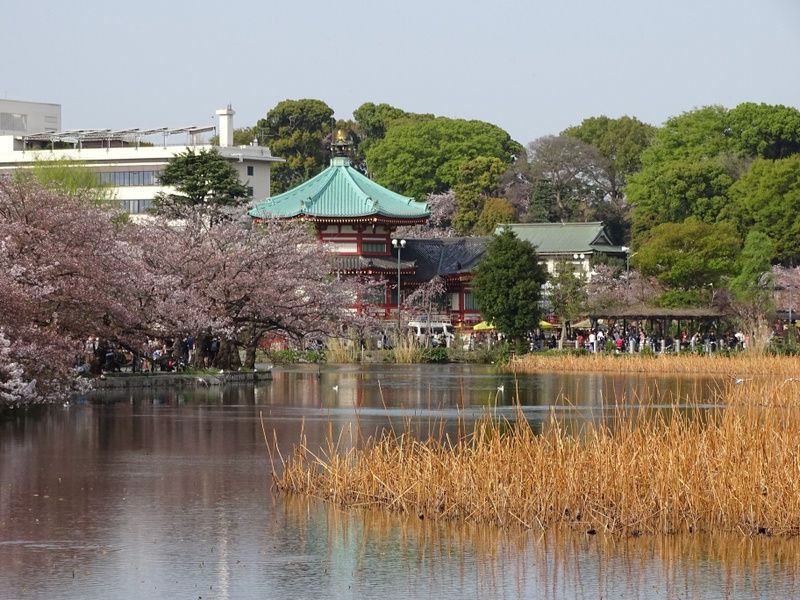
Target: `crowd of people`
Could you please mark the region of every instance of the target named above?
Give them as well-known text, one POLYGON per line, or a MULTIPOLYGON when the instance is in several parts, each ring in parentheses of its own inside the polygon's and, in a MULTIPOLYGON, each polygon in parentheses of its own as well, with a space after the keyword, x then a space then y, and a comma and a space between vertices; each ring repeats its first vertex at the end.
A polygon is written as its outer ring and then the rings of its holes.
MULTIPOLYGON (((592 328, 580 328, 572 329, 564 343, 562 348, 582 350, 592 353, 599 352, 633 353, 648 352, 654 353, 675 352, 713 352, 721 350, 735 351, 746 349, 748 340, 741 331, 729 331, 721 335, 713 330, 691 333, 685 329, 674 335, 657 331, 648 331, 642 327, 633 325, 625 328, 619 323, 611 327, 599 326, 592 328)), ((559 339, 555 331, 538 329, 529 338, 531 351, 559 348, 559 339)))
MULTIPOLYGON (((173 341, 150 339, 135 351, 109 342, 96 337, 89 337, 84 343, 83 354, 76 362, 76 372, 83 374, 98 374, 102 372, 118 372, 124 370, 135 372, 164 372, 181 371, 193 362, 195 351, 196 351, 194 337, 189 334, 179 340, 173 341)), ((202 366, 211 366, 220 348, 219 338, 208 336, 203 341, 202 366)))

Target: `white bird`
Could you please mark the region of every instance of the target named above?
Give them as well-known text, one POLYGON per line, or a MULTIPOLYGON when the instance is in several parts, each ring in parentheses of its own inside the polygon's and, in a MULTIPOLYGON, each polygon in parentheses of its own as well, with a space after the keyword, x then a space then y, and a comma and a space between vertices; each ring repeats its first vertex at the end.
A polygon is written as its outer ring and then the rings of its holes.
POLYGON ((67 401, 62 404, 62 407, 67 409, 70 408, 70 403, 71 402, 67 401))
POLYGON ((339 391, 339 387, 338 384, 333 386, 332 387, 333 391, 337 392, 339 391))
POLYGON ((207 387, 209 386, 209 383, 205 379, 198 377, 197 380, 199 383, 207 387))
POLYGON ((497 386, 497 391, 501 393, 504 393, 504 384, 500 384, 502 385, 497 386))
POLYGON ((734 384, 740 385, 746 381, 749 381, 749 378, 734 377, 734 384))

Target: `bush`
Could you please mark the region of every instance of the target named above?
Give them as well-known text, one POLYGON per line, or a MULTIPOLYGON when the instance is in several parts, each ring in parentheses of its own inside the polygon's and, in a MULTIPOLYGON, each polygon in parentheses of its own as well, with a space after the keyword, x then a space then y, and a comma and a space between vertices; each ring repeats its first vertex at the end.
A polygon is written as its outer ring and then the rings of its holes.
POLYGON ((284 350, 276 350, 264 352, 267 359, 275 364, 315 363, 320 363, 325 361, 325 357, 322 352, 310 350, 306 351, 288 349, 284 350))
POLYGON ((449 361, 448 349, 444 347, 430 347, 421 349, 420 356, 419 355, 420 362, 427 363, 444 363, 449 361))
POLYGON ((800 345, 795 335, 791 335, 791 332, 787 332, 783 335, 775 335, 770 340, 768 348, 771 353, 776 355, 793 356, 800 354, 800 345))

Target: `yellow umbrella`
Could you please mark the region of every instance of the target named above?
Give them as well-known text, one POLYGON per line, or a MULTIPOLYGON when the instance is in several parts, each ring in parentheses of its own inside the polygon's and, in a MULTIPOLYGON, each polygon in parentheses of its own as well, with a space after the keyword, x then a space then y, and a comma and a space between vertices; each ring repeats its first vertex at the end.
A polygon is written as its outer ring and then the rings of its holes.
POLYGON ((538 327, 541 329, 549 329, 554 327, 553 324, 543 320, 540 320, 539 323, 538 327))
POLYGON ((473 331, 483 331, 494 330, 495 326, 485 321, 483 321, 473 326, 473 331))

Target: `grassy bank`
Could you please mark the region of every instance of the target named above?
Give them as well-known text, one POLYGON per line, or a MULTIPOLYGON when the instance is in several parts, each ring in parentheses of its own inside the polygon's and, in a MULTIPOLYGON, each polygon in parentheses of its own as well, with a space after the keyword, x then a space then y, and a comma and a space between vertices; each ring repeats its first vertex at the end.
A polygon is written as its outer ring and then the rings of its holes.
POLYGON ((564 354, 529 354, 511 359, 508 363, 508 370, 520 373, 553 372, 601 372, 624 373, 722 375, 735 379, 747 377, 800 377, 800 357, 740 354, 736 355, 697 355, 685 354, 681 355, 599 354, 564 354))
POLYGON ((473 432, 455 440, 441 434, 425 439, 390 432, 361 442, 356 434, 343 451, 333 439, 325 449, 309 448, 302 441, 276 478, 279 490, 313 496, 344 507, 372 507, 412 514, 422 519, 442 519, 539 529, 563 524, 588 533, 609 532, 633 535, 652 533, 733 532, 746 535, 798 535, 800 527, 800 383, 774 378, 728 385, 717 399, 727 407, 652 413, 643 407, 634 411, 617 409, 605 423, 587 423, 579 433, 569 433, 563 423, 553 415, 541 435, 534 433, 521 414, 513 424, 488 418, 478 422, 473 432))

